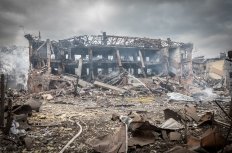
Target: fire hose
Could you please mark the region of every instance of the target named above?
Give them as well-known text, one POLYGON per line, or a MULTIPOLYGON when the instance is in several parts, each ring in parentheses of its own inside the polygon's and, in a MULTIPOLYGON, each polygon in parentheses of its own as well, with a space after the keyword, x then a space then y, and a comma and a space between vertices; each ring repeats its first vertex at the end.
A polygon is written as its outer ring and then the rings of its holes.
POLYGON ((68 146, 82 133, 82 126, 77 122, 75 123, 78 125, 80 129, 78 133, 67 143, 59 153, 63 153, 68 146))

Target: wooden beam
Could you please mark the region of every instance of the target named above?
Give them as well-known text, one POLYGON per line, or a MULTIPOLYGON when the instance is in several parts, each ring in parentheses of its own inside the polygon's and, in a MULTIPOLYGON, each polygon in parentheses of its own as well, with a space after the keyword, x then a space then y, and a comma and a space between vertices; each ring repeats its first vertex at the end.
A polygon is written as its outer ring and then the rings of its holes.
POLYGON ((145 66, 142 54, 140 50, 139 51, 139 55, 141 63, 141 70, 144 76, 145 77, 146 77, 146 73, 144 69, 145 67, 145 66))
POLYGON ((49 39, 47 39, 46 43, 47 41, 47 64, 49 72, 50 72, 51 66, 51 44, 49 39))
POLYGON ((39 47, 38 47, 36 51, 38 52, 47 42, 48 41, 44 41, 44 43, 39 47))
POLYGON ((121 59, 119 50, 117 48, 116 53, 116 55, 119 68, 120 67, 122 67, 121 59))
POLYGON ((78 61, 78 66, 77 70, 76 75, 80 77, 78 78, 81 78, 82 68, 82 59, 81 57, 78 61))
POLYGON ((94 85, 81 79, 78 80, 78 85, 80 85, 82 87, 90 87, 94 85))
POLYGON ((90 65, 89 72, 90 80, 94 79, 93 68, 93 53, 92 49, 90 49, 88 50, 89 56, 89 61, 90 65))
POLYGON ((117 91, 121 93, 124 93, 126 90, 113 86, 112 86, 108 84, 103 83, 98 81, 94 81, 94 85, 97 86, 107 89, 109 89, 117 91))
POLYGON ((141 63, 141 67, 144 68, 145 68, 145 66, 142 54, 140 50, 139 51, 139 55, 141 63))

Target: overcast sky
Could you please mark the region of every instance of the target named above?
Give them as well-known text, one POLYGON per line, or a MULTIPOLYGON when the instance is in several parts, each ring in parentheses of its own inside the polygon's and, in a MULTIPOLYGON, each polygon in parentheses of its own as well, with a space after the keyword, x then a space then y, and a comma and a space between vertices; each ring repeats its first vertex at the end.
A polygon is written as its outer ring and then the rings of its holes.
POLYGON ((111 35, 121 35, 145 37, 167 39, 169 36, 173 41, 190 42, 194 43, 194 48, 197 52, 195 54, 213 57, 218 56, 220 52, 224 52, 232 49, 232 0, 144 0, 59 0, 0 0, 0 45, 28 45, 26 40, 23 36, 25 32, 37 35, 40 30, 43 40, 48 38, 56 40, 67 38, 77 35, 90 34, 97 35, 104 31, 111 35))

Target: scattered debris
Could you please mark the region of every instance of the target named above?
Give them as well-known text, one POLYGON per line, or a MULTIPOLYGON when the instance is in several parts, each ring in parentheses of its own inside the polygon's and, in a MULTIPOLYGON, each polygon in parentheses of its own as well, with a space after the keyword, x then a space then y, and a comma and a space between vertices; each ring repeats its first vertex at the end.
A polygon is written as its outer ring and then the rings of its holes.
POLYGON ((125 127, 123 124, 115 133, 111 135, 107 135, 102 137, 93 139, 91 140, 87 140, 87 142, 86 143, 90 145, 95 151, 105 153, 103 152, 116 153, 124 153, 126 150, 126 142, 125 144, 126 137, 125 133, 126 133, 125 127))
MULTIPOLYGON (((0 138, 0 152, 10 152, 14 150, 36 152, 40 151, 45 152, 90 152, 94 151, 101 152, 181 152, 216 152, 231 151, 231 143, 232 137, 230 133, 231 118, 227 113, 231 98, 228 91, 224 87, 224 80, 221 69, 222 63, 213 63, 206 77, 200 75, 192 74, 191 63, 187 56, 191 51, 191 45, 185 44, 180 45, 178 49, 170 44, 172 49, 163 47, 153 55, 152 48, 153 43, 142 38, 137 40, 144 45, 149 45, 148 55, 144 50, 137 50, 137 54, 133 54, 127 57, 127 53, 120 48, 102 46, 97 50, 95 46, 89 47, 84 44, 82 38, 76 38, 55 42, 49 40, 45 41, 38 40, 30 35, 25 36, 30 42, 31 68, 28 77, 28 90, 17 90, 6 88, 6 80, 1 83, 0 125, 1 129, 0 138), (102 48, 106 50, 110 49, 109 55, 97 55, 102 48), (174 57, 179 57, 179 51, 184 51, 187 55, 177 61, 174 57), (46 56, 42 56, 42 52, 46 54, 52 54, 57 58, 51 59, 46 56), (220 106, 212 100, 221 100, 220 106), (73 52, 81 54, 74 58, 73 52), (75 124, 74 119, 81 122, 75 124), (98 64, 102 62, 107 64, 98 64), (41 58, 37 57, 41 54, 41 58)), ((112 36, 107 36, 107 41, 112 36)))
POLYGON ((169 140, 173 141, 174 140, 181 140, 181 134, 178 132, 170 132, 169 135, 169 140))

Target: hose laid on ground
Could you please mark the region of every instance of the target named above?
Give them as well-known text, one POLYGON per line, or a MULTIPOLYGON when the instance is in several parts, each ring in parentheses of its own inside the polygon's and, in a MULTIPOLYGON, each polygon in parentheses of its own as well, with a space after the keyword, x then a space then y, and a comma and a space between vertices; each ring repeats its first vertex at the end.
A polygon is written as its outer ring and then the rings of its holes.
POLYGON ((126 127, 125 134, 125 153, 129 152, 128 151, 128 127, 132 121, 132 119, 131 118, 127 116, 122 116, 122 115, 118 118, 120 118, 121 122, 125 124, 125 129, 126 127))
POLYGON ((78 125, 80 129, 78 133, 67 143, 59 153, 63 153, 68 146, 82 133, 82 126, 77 122, 75 123, 78 125))
POLYGON ((128 151, 128 126, 125 122, 126 134, 126 138, 125 142, 126 140, 126 144, 125 153, 129 152, 128 151))

